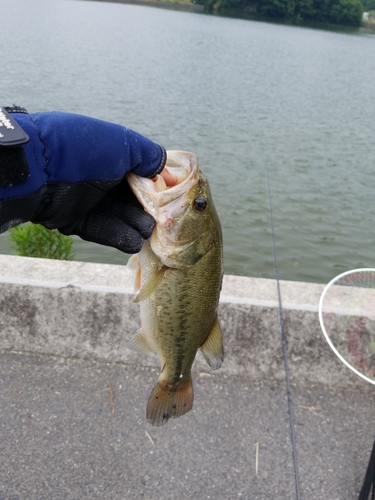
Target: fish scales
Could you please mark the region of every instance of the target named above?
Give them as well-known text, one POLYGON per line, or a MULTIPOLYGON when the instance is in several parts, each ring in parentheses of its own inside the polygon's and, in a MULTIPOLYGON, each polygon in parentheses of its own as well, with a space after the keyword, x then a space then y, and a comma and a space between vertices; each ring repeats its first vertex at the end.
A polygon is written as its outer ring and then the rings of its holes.
MULTIPOLYGON (((146 331, 153 330, 153 339, 156 344, 163 345, 164 357, 168 356, 170 373, 172 378, 178 378, 180 374, 189 369, 195 357, 197 349, 206 339, 216 318, 216 309, 212 306, 218 301, 218 290, 220 290, 221 278, 217 273, 212 273, 209 260, 220 260, 220 248, 215 253, 206 254, 193 267, 186 270, 178 270, 170 269, 166 270, 163 279, 159 285, 157 291, 141 304, 142 325, 146 331), (199 300, 199 308, 196 307, 199 300)), ((141 254, 149 251, 149 245, 145 245, 148 249, 142 249, 141 254)), ((148 258, 147 254, 139 258, 148 258)))

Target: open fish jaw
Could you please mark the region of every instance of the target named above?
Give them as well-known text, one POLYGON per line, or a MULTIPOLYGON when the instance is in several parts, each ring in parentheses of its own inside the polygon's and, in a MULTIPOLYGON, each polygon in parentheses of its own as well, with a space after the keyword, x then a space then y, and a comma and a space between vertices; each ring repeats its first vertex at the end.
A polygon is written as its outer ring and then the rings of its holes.
POLYGON ((199 174, 197 157, 193 153, 176 151, 167 151, 167 160, 165 168, 177 179, 177 184, 172 186, 167 186, 160 174, 153 179, 149 179, 137 176, 130 172, 125 175, 131 186, 133 191, 146 211, 158 221, 160 209, 173 202, 186 193, 198 182, 199 174))

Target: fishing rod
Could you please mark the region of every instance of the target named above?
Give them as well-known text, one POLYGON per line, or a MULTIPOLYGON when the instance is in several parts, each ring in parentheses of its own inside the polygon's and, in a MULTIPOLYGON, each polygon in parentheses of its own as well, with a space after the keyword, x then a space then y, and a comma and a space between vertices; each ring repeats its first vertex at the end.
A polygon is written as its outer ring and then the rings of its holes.
MULTIPOLYGON (((319 321, 326 340, 332 350, 344 365, 368 383, 375 385, 375 371, 373 359, 374 350, 373 343, 375 336, 375 268, 361 268, 344 272, 334 278, 326 285, 319 302, 319 321)), ((372 449, 367 469, 359 495, 358 500, 368 500, 371 492, 371 500, 375 500, 375 442, 372 449)))
POLYGON ((288 359, 287 346, 285 327, 283 312, 279 276, 278 265, 273 218, 272 202, 268 166, 266 162, 266 173, 267 189, 270 225, 275 276, 277 285, 278 300, 279 306, 279 320, 285 373, 287 394, 287 399, 289 419, 293 458, 296 496, 297 500, 301 499, 300 489, 299 468, 296 444, 296 437, 294 425, 295 420, 294 415, 292 395, 290 379, 290 375, 288 359))

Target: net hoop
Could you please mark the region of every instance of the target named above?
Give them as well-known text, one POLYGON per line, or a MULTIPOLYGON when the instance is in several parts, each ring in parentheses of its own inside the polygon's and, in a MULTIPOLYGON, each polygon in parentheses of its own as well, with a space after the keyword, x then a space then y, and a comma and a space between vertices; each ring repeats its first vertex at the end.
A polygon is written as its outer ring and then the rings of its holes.
POLYGON ((342 278, 348 275, 356 273, 369 272, 375 272, 375 268, 357 268, 359 269, 350 270, 342 273, 331 280, 325 287, 320 297, 318 310, 319 318, 320 325, 326 340, 332 350, 340 360, 345 365, 352 371, 360 377, 371 384, 375 386, 375 380, 372 379, 360 372, 355 368, 341 355, 333 344, 327 332, 324 324, 323 315, 323 305, 325 297, 328 291, 333 284, 338 281, 342 278))

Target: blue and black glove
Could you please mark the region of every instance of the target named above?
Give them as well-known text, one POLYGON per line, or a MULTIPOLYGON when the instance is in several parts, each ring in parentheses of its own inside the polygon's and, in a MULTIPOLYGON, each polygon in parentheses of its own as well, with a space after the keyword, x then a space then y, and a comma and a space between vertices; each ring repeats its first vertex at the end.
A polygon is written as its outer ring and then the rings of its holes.
POLYGON ((163 147, 134 131, 119 125, 84 116, 58 112, 28 114, 23 108, 6 108, 11 118, 15 120, 29 136, 30 142, 21 146, 0 146, 0 233, 18 224, 29 221, 41 224, 50 229, 56 228, 65 235, 77 235, 85 240, 113 247, 128 253, 135 253, 139 251, 145 239, 149 238, 155 225, 154 219, 141 208, 124 177, 129 170, 140 176, 152 178, 164 168, 167 153, 163 147))

